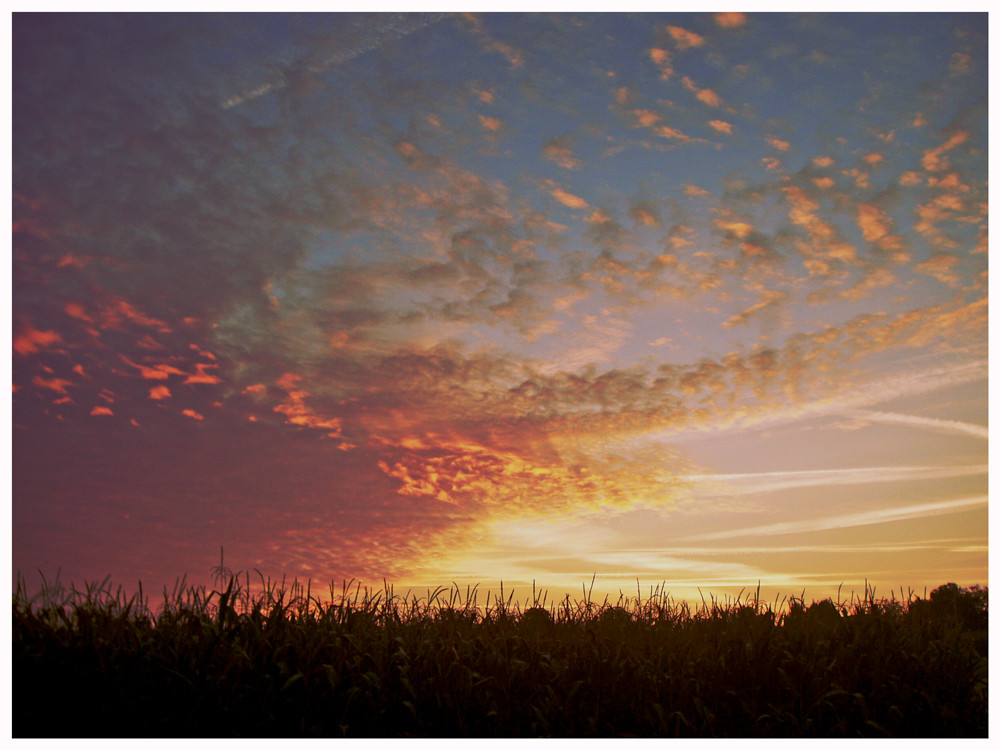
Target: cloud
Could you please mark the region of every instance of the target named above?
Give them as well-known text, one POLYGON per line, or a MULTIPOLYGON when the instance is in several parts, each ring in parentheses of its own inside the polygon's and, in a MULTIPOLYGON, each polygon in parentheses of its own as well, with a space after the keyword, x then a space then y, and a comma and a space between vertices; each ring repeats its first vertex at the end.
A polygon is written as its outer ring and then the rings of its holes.
POLYGON ((542 156, 554 162, 563 168, 573 170, 579 169, 582 165, 582 161, 574 155, 571 145, 570 137, 566 136, 562 136, 550 140, 542 147, 542 156))
POLYGON ((747 536, 797 534, 872 525, 959 512, 987 505, 986 496, 978 496, 938 502, 916 504, 800 521, 793 521, 693 536, 689 541, 702 541, 735 538, 747 536))
POLYGON ((767 136, 766 141, 775 149, 782 152, 787 152, 791 146, 790 142, 778 138, 774 136, 767 136))
POLYGON ((721 120, 712 120, 708 122, 712 128, 721 133, 732 134, 733 130, 732 124, 721 120))
POLYGON ((746 24, 747 19, 745 14, 740 12, 715 13, 715 20, 718 25, 723 28, 734 28, 742 26, 746 24))
POLYGON ((696 98, 711 107, 720 107, 721 101, 715 92, 707 88, 701 89, 690 78, 685 76, 682 80, 685 87, 696 94, 696 98))
POLYGON ((461 17, 470 30, 478 36, 485 49, 502 55, 511 67, 516 68, 522 67, 524 63, 524 57, 522 52, 512 45, 497 40, 488 33, 481 18, 471 13, 463 13, 461 17))
POLYGON ((968 54, 960 52, 954 52, 949 61, 948 70, 950 74, 955 76, 966 75, 970 73, 974 70, 974 63, 972 57, 968 54))
POLYGON ((648 227, 662 227, 662 222, 656 205, 647 201, 639 201, 632 206, 629 211, 629 216, 638 224, 648 227))
POLYGON ((662 80, 669 80, 674 71, 671 61, 670 52, 661 48, 650 48, 649 55, 654 64, 659 68, 662 80))
POLYGON ((15 332, 13 340, 13 350, 21 356, 35 353, 42 349, 47 348, 62 341, 61 335, 57 331, 51 330, 37 330, 24 323, 19 331, 15 332))
POLYGON ((943 253, 936 253, 926 260, 916 265, 916 270, 933 277, 943 284, 954 287, 959 285, 960 280, 954 269, 960 263, 957 255, 943 253))
POLYGON ((693 32, 691 32, 681 27, 669 25, 666 28, 671 38, 674 42, 679 50, 685 50, 690 48, 702 46, 705 41, 703 37, 693 32))
POLYGON ((862 232, 864 239, 869 242, 876 242, 886 236, 892 229, 891 219, 879 208, 872 204, 860 203, 858 207, 858 225, 862 232))
POLYGON ((67 387, 74 384, 70 381, 58 378, 43 378, 39 376, 34 376, 32 382, 35 386, 49 390, 64 396, 68 395, 67 387))
POLYGON ((921 160, 921 164, 924 169, 929 172, 935 172, 950 168, 950 163, 946 156, 947 153, 967 141, 969 137, 968 131, 963 130, 959 130, 954 133, 942 144, 934 148, 925 151, 921 160))
POLYGON ((149 390, 149 398, 155 400, 161 400, 171 397, 171 392, 167 386, 155 386, 149 390))
MULTIPOLYGON (((316 46, 327 47, 336 50, 309 62, 310 75, 314 75, 332 66, 341 64, 421 29, 441 18, 444 14, 384 14, 379 19, 379 23, 364 27, 360 35, 351 37, 359 31, 355 24, 342 38, 336 39, 330 34, 316 46)), ((242 93, 229 96, 220 106, 225 110, 232 109, 252 100, 290 86, 295 90, 298 86, 297 76, 302 74, 292 68, 277 76, 242 89, 242 93)))
POLYGON ((484 129, 493 132, 499 131, 503 126, 503 122, 498 118, 489 116, 479 115, 478 118, 480 123, 484 129))
POLYGON ((552 184, 549 188, 550 193, 555 199, 568 208, 577 209, 587 209, 589 205, 586 200, 564 190, 559 186, 552 184))
POLYGON ((727 319, 722 325, 727 328, 747 324, 750 318, 766 311, 771 311, 779 305, 787 301, 788 297, 787 293, 779 290, 770 290, 764 289, 761 294, 761 301, 753 305, 742 312, 734 315, 727 319))
POLYGON ((685 475, 684 479, 698 483, 705 483, 707 487, 718 487, 718 492, 727 495, 742 495, 764 493, 811 486, 824 487, 891 482, 909 482, 984 475, 988 474, 988 465, 972 466, 912 466, 858 467, 846 469, 768 472, 735 474, 685 475))
POLYGON ((869 421, 918 427, 947 433, 969 435, 988 440, 988 428, 985 426, 956 421, 879 411, 860 409, 852 411, 850 415, 869 421))

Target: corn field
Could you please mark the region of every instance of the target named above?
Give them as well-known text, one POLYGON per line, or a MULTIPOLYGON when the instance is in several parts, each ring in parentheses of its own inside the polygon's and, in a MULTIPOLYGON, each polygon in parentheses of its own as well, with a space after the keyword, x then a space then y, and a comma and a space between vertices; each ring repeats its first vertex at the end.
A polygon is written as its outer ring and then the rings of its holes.
POLYGON ((106 581, 79 589, 53 584, 30 598, 20 578, 13 595, 13 736, 22 737, 987 737, 987 589, 946 584, 926 597, 875 598, 873 591, 845 602, 760 601, 755 592, 722 601, 710 598, 695 608, 672 599, 663 587, 613 601, 531 599, 519 604, 510 596, 480 598, 476 588, 443 587, 419 596, 344 582, 321 601, 310 586, 230 573, 213 589, 177 584, 154 610, 141 592, 129 598, 106 581))

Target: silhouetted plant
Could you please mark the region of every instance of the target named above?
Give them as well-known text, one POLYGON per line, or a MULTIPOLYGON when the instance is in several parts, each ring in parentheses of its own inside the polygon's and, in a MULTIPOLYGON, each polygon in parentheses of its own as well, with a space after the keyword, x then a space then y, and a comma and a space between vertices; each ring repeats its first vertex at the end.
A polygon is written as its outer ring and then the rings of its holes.
POLYGON ((659 588, 646 598, 621 596, 617 602, 567 599, 547 609, 536 592, 523 610, 508 593, 479 604, 475 588, 440 587, 421 597, 344 582, 322 602, 304 586, 232 573, 213 590, 178 583, 155 612, 141 594, 129 597, 106 581, 67 591, 57 580, 31 599, 20 580, 13 594, 14 736, 504 736, 722 736, 726 737, 917 736, 987 736, 986 588, 946 584, 927 598, 878 599, 871 590, 847 603, 789 601, 786 608, 761 603, 757 594, 723 601, 711 598, 694 611, 659 588), (33 720, 39 706, 52 706, 44 725, 33 720))

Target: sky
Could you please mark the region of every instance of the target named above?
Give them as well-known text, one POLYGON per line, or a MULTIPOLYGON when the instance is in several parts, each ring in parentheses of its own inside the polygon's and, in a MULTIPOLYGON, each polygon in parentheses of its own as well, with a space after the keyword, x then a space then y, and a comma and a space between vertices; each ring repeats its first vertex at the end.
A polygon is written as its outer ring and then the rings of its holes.
POLYGON ((222 548, 227 567, 324 585, 349 580, 404 590, 453 584, 519 592, 646 594, 659 585, 681 600, 748 589, 817 599, 837 592, 922 593, 946 582, 988 585, 987 14, 565 13, 536 14, 14 14, 12 32, 12 565, 26 580, 100 581, 157 592, 180 578, 209 585, 222 548))

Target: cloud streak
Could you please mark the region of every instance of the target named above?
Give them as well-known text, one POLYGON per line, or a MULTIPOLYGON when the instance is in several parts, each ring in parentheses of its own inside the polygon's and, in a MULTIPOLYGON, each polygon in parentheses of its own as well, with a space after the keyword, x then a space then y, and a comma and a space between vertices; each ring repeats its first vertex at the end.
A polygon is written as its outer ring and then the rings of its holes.
POLYGON ((918 504, 798 521, 785 522, 700 535, 691 537, 690 541, 706 541, 755 536, 795 534, 824 531, 886 523, 952 513, 962 512, 987 505, 988 501, 986 495, 946 501, 918 504))

